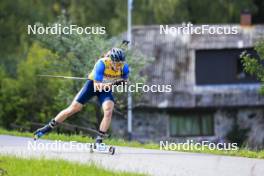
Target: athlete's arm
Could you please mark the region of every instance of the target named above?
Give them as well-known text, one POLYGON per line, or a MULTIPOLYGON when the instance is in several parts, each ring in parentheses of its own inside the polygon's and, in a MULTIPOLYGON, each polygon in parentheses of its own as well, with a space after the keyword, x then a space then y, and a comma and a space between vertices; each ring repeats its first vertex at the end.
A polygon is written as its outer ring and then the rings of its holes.
POLYGON ((95 67, 94 84, 97 90, 103 90, 107 88, 111 88, 111 83, 105 83, 101 82, 103 81, 105 66, 103 62, 99 60, 96 64, 95 67))
POLYGON ((129 76, 129 65, 126 63, 125 62, 123 69, 122 74, 123 72, 122 77, 122 79, 125 80, 127 80, 129 76))

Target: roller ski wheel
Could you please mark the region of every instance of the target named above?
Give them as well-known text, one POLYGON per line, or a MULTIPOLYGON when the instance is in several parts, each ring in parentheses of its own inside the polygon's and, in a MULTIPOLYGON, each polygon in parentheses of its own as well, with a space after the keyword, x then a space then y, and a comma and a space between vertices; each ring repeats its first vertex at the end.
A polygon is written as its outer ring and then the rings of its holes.
POLYGON ((99 153, 101 153, 113 155, 115 154, 115 148, 114 146, 110 146, 103 144, 105 143, 99 143, 101 144, 97 143, 94 143, 90 145, 90 153, 96 153, 94 152, 99 153))
POLYGON ((112 155, 116 154, 115 153, 115 147, 111 146, 109 148, 109 153, 112 155))

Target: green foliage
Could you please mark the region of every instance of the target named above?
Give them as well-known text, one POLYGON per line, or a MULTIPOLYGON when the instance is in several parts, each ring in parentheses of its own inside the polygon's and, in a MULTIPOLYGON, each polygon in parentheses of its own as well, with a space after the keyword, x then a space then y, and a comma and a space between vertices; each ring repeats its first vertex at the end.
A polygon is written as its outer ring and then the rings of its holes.
POLYGON ((254 13, 258 10, 256 5, 250 0, 231 0, 233 1, 227 0, 219 0, 215 1, 207 0, 197 1, 187 0, 187 6, 189 14, 189 20, 194 23, 207 23, 211 24, 216 23, 239 23, 241 10, 242 11, 246 9, 249 10, 253 13, 254 13))
MULTIPOLYGON (((260 41, 256 44, 255 49, 257 52, 259 57, 257 58, 252 57, 252 56, 245 52, 244 51, 241 55, 242 61, 244 68, 245 71, 250 74, 256 76, 257 79, 264 83, 264 67, 263 63, 264 59, 264 41, 260 41)), ((263 84, 260 90, 260 93, 264 94, 264 86, 263 84)))
POLYGON ((60 176, 64 175, 77 176, 84 176, 88 175, 93 176, 132 176, 143 175, 141 174, 132 173, 128 172, 112 171, 104 169, 99 167, 94 164, 88 163, 90 164, 83 164, 71 162, 60 159, 48 159, 43 157, 38 159, 36 158, 30 158, 26 159, 15 156, 0 155, 0 172, 1 176, 11 176, 15 175, 26 176, 37 176, 41 175, 50 176, 60 175, 60 176))
POLYGON ((214 0, 216 1, 206 0, 197 1, 189 0, 134 0, 134 7, 133 11, 134 23, 139 25, 146 24, 173 24, 185 22, 191 22, 195 24, 199 24, 204 23, 208 24, 219 23, 239 23, 240 18, 240 11, 247 9, 254 13, 261 12, 261 8, 257 7, 257 4, 250 0, 214 0))
MULTIPOLYGON (((57 66, 52 69, 47 69, 46 72, 50 73, 51 71, 53 72, 60 68, 64 70, 69 70, 73 75, 78 76, 82 76, 86 75, 90 71, 91 71, 98 57, 102 55, 103 51, 105 52, 110 47, 110 43, 106 41, 106 37, 101 35, 87 35, 85 34, 81 35, 74 32, 70 35, 62 34, 57 34, 37 35, 36 40, 40 42, 44 47, 50 50, 58 56, 59 58, 55 64, 57 66)), ((69 26, 72 24, 67 21, 65 16, 61 15, 63 16, 59 16, 58 21, 52 24, 47 25, 52 26, 56 24, 61 24, 62 27, 69 26)), ((40 23, 37 23, 38 26, 44 26, 40 23)))
POLYGON ((134 19, 134 23, 139 25, 146 24, 170 24, 181 23, 184 21, 188 21, 189 19, 189 15, 185 0, 164 0, 160 1, 154 0, 135 0, 134 4, 133 15, 134 19))
POLYGON ((6 75, 2 68, 0 73, 1 79, 1 85, 0 89, 1 93, 0 100, 2 107, 2 111, 0 115, 1 123, 2 124, 7 127, 10 127, 11 123, 15 123, 22 124, 26 126, 25 122, 36 121, 44 122, 51 117, 58 108, 63 108, 53 105, 54 100, 57 96, 58 89, 65 86, 65 91, 71 85, 70 82, 64 82, 61 80, 56 80, 40 79, 36 76, 52 64, 52 59, 56 60, 56 56, 46 49, 41 48, 38 44, 33 44, 29 51, 27 58, 23 61, 18 64, 17 74, 17 78, 11 78, 6 75))
POLYGON ((71 1, 71 2, 68 9, 69 15, 69 19, 75 23, 81 26, 86 26, 89 24, 96 24, 101 25, 106 27, 107 33, 112 35, 120 33, 126 30, 126 20, 127 6, 126 1, 122 0, 99 0, 101 1, 95 0, 81 0, 77 1, 71 1))
POLYGON ((27 0, 29 1, 18 0, 12 1, 4 0, 0 2, 0 41, 1 45, 0 46, 0 54, 1 58, 0 60, 0 64, 5 66, 8 74, 15 75, 16 71, 16 65, 21 61, 21 57, 24 59, 30 44, 30 39, 27 34, 26 25, 33 24, 37 21, 42 21, 44 24, 53 19, 54 14, 52 8, 52 1, 43 1, 27 0))

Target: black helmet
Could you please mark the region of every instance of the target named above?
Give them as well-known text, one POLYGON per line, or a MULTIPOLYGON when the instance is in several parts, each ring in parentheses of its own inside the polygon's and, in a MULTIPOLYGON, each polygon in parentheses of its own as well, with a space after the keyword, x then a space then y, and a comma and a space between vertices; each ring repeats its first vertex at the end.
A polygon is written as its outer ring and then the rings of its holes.
POLYGON ((112 61, 116 62, 125 61, 125 54, 123 50, 119 48, 112 48, 109 55, 112 61))

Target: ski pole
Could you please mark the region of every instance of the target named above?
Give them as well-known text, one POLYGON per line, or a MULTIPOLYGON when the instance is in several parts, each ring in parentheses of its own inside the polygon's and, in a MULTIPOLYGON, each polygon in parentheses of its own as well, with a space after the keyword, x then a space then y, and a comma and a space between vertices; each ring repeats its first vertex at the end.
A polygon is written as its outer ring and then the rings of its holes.
POLYGON ((36 75, 40 77, 44 77, 59 78, 67 79, 80 80, 91 80, 91 79, 83 77, 79 77, 65 76, 51 75, 46 75, 42 74, 40 75, 36 75))
MULTIPOLYGON (((56 78, 68 79, 77 80, 93 80, 88 78, 82 77, 75 77, 69 76, 53 75, 36 75, 40 77, 56 78)), ((104 81, 101 83, 106 83, 119 84, 123 82, 125 80, 121 79, 117 79, 115 80, 108 81, 104 81)))

